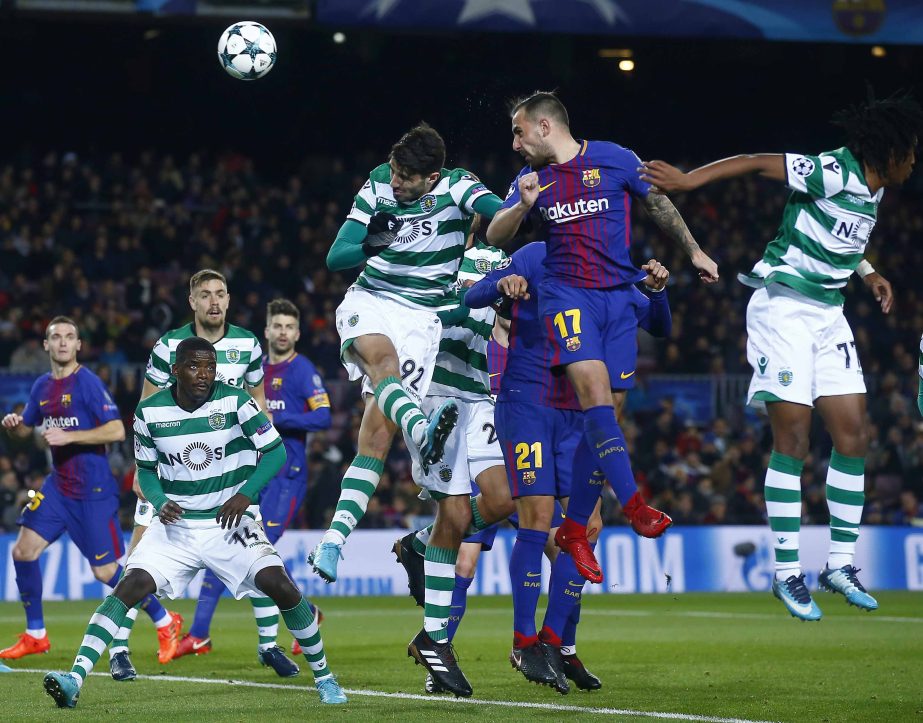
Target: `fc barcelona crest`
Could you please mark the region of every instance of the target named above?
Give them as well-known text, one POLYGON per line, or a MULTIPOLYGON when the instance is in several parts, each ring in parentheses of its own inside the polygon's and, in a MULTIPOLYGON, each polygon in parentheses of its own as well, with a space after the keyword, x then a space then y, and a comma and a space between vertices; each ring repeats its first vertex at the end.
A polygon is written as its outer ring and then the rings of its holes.
POLYGON ((283 382, 283 378, 279 377, 274 377, 271 381, 271 388, 274 390, 279 390, 282 386, 283 382))
POLYGON ((226 356, 229 363, 236 363, 240 361, 241 356, 239 349, 233 348, 226 350, 226 356))
POLYGON ((601 181, 600 169, 596 168, 591 169, 584 169, 582 173, 582 181, 584 186, 592 188, 598 186, 601 181))
POLYGON ((212 429, 217 431, 223 429, 225 425, 225 414, 218 412, 209 415, 208 420, 208 424, 212 429))
POLYGON ((69 407, 72 402, 72 395, 68 393, 66 394, 62 394, 61 399, 61 405, 64 407, 69 407))
POLYGON ((571 352, 574 352, 580 349, 581 343, 579 337, 575 336, 566 339, 566 349, 571 352))

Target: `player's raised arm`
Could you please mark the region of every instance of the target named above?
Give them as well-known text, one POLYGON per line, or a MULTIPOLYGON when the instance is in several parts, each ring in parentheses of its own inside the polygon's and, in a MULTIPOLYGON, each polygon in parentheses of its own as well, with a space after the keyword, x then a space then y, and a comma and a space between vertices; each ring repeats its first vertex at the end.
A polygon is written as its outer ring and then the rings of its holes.
POLYGON ((538 173, 532 172, 520 176, 511 188, 510 193, 503 205, 494 215, 486 231, 486 237, 489 243, 496 246, 501 246, 513 238, 517 233, 522 222, 530 212, 539 194, 538 173))
POLYGON ((641 179, 655 186, 651 190, 655 193, 667 193, 689 191, 715 181, 756 173, 764 177, 783 182, 787 180, 784 154, 748 154, 731 157, 714 162, 685 173, 674 166, 660 160, 643 162, 640 168, 641 179))
POLYGON ((645 208, 658 227, 680 245, 688 254, 700 277, 705 283, 716 283, 719 277, 717 265, 699 246, 692 235, 681 215, 669 199, 664 196, 653 193, 649 193, 641 199, 645 208))

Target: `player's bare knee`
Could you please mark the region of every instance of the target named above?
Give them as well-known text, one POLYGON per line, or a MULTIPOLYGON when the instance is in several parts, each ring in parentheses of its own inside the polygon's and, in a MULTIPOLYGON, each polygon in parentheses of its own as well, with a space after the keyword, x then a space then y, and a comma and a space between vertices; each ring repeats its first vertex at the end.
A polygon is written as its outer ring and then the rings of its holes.
POLYGON ((131 609, 148 595, 156 592, 156 584, 150 573, 139 568, 135 568, 126 572, 114 589, 113 595, 131 609))
POLYGON ((262 569, 255 575, 254 582, 257 588, 272 600, 281 610, 289 610, 297 606, 301 599, 301 595, 299 591, 281 566, 273 566, 262 569))
POLYGON ((99 581, 104 583, 108 583, 116 573, 118 569, 118 562, 114 562, 103 566, 91 566, 91 569, 95 578, 99 581))
POLYGON ((481 550, 481 545, 473 543, 463 543, 460 548, 455 570, 456 574, 461 577, 470 578, 474 577, 481 550))
POLYGON ((14 543, 11 551, 11 555, 14 561, 21 562, 32 562, 38 560, 49 543, 34 532, 28 531, 32 534, 24 534, 28 528, 22 528, 23 531, 14 543))

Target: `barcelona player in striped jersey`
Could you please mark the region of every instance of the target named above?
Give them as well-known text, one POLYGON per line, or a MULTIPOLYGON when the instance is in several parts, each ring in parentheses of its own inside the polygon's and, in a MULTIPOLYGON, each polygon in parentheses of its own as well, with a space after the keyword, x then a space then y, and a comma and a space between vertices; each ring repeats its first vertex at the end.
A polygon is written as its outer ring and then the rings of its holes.
MULTIPOLYGON (((12 550, 17 586, 26 612, 27 628, 16 643, 0 652, 0 659, 17 659, 30 654, 49 652, 50 644, 45 628, 42 604, 42 577, 39 558, 44 550, 66 531, 87 560, 96 579, 114 588, 123 570, 118 560, 125 554, 118 518, 119 487, 109 467, 105 445, 125 440, 125 431, 117 407, 100 379, 76 360, 81 344, 78 325, 69 317, 57 316, 47 326, 44 347, 50 356, 51 370, 36 381, 22 415, 6 414, 1 425, 12 435, 23 437, 39 426, 52 455, 52 471, 17 521, 21 529, 12 550)), ((161 646, 175 642, 177 627, 171 614, 152 596, 147 596, 142 606, 163 633, 160 637, 161 646)), ((113 649, 113 677, 118 669, 133 670, 127 652, 113 649)))
MULTIPOLYGON (((275 299, 267 305, 267 323, 265 333, 269 352, 262 360, 267 411, 282 439, 287 455, 285 464, 264 489, 260 498, 260 510, 266 535, 271 544, 275 544, 289 526, 304 500, 307 491, 306 434, 327 429, 331 426, 330 401, 321 378, 311 361, 296 352, 294 347, 300 337, 300 312, 292 302, 284 299, 275 299)), ((175 658, 202 650, 203 643, 210 643, 210 624, 220 598, 226 588, 212 571, 207 571, 192 627, 180 643, 175 658)), ((278 660, 280 655, 274 637, 260 644, 261 661, 269 649, 278 660)), ((295 655, 302 654, 298 642, 294 639, 291 652, 295 655)), ((312 612, 319 623, 323 618, 317 607, 311 604, 312 612)))
MULTIPOLYGON (((660 536, 671 523, 668 516, 647 506, 637 491, 622 433, 614 410, 620 382, 633 377, 637 350, 634 284, 646 277, 630 260, 630 210, 632 197, 639 200, 660 227, 686 250, 704 282, 718 281, 717 264, 698 246, 675 207, 663 196, 648 193, 650 186, 639 178, 640 159, 631 151, 611 142, 576 140, 571 133, 566 108, 554 94, 538 92, 516 104, 512 110, 513 147, 529 164, 518 174, 502 207, 492 220, 487 232, 489 242, 502 245, 515 235, 526 216, 534 218, 548 240, 544 282, 540 291, 540 312, 553 347, 551 366, 563 369, 576 392, 584 417, 584 433, 578 456, 595 456, 600 471, 610 482, 636 532, 649 537, 660 536)), ((583 577, 599 583, 603 575, 587 541, 587 522, 592 511, 576 493, 565 521, 555 537, 559 545, 574 556, 583 577)), ((586 483, 575 478, 575 491, 586 483)))
MULTIPOLYGON (((469 290, 464 302, 473 308, 497 302, 498 295, 510 299, 509 350, 499 392, 495 418, 497 433, 503 448, 512 495, 516 501, 520 524, 510 563, 514 613, 514 638, 510 661, 528 680, 551 685, 564 694, 568 691, 567 677, 583 690, 601 686, 576 657, 575 636, 583 584, 573 558, 563 551, 553 563, 548 606, 540 634, 535 629, 535 614, 540 593, 541 559, 552 528, 557 526, 555 499, 567 510, 573 479, 581 479, 596 495, 589 501, 593 533, 601 528, 597 504, 604 480, 589 454, 575 463, 575 452, 582 439, 584 423, 578 400, 567 377, 554 375, 551 370, 555 347, 549 343, 540 311, 541 295, 544 291, 546 243, 536 241, 513 254, 510 265, 489 274, 469 290)), ((650 297, 631 286, 635 324, 657 336, 667 336, 671 328, 671 317, 664 289, 670 273, 654 258, 642 267, 650 297)), ((615 381, 622 392, 634 385, 634 375, 615 381)))

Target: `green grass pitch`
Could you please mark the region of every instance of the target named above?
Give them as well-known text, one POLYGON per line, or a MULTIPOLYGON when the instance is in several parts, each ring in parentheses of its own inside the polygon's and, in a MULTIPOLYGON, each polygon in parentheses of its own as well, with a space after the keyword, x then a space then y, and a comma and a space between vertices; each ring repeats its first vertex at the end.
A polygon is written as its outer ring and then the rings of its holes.
MULTIPOLYGON (((347 706, 320 706, 304 659, 299 677, 284 681, 256 663, 256 636, 248 603, 222 599, 212 631, 214 650, 207 656, 183 658, 163 667, 156 662, 154 628, 142 613, 132 638, 132 657, 140 675, 153 677, 120 684, 109 679, 106 655, 86 685, 76 710, 58 710, 42 689, 40 672, 0 674, 3 720, 97 719, 103 716, 125 720, 385 720, 418 721, 523 720, 587 720, 613 716, 626 720, 850 721, 923 721, 923 593, 880 592, 880 610, 869 614, 847 606, 841 597, 818 592, 816 600, 825 613, 821 623, 796 622, 770 594, 714 594, 587 596, 578 638, 579 656, 604 682, 601 692, 572 691, 567 697, 526 682, 507 662, 511 637, 511 605, 509 597, 472 597, 456 642, 461 665, 473 686, 475 699, 499 704, 464 702, 441 696, 429 700, 373 695, 377 693, 422 694, 424 671, 406 656, 406 644, 422 626, 422 611, 407 598, 335 598, 318 601, 326 616, 322 630, 330 665, 351 698, 347 706), (265 688, 232 685, 229 680, 273 685, 265 688), (170 676, 209 679, 205 682, 169 679, 170 676), (538 704, 527 709, 516 703, 538 704)), ((13 669, 68 670, 95 601, 46 603, 46 621, 52 644, 51 653, 10 662, 13 669)), ((0 604, 1 642, 8 645, 23 628, 22 610, 17 603, 0 604)), ((185 600, 169 604, 191 621, 194 602, 185 600)), ((283 627, 279 641, 286 649, 292 640, 283 627)))

